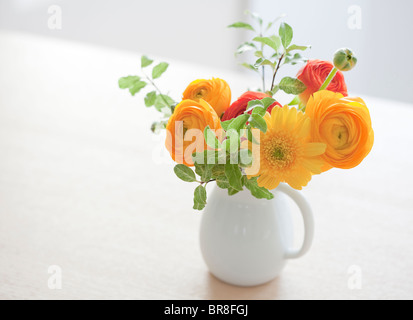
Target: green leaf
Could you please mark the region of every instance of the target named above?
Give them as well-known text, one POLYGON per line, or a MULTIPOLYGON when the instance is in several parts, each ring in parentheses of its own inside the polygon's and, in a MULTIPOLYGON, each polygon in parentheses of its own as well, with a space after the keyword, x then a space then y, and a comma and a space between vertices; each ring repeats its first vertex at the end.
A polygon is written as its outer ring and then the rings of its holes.
POLYGON ((281 55, 277 52, 276 52, 270 57, 277 60, 279 60, 280 56, 281 55))
POLYGON ((302 57, 300 53, 296 53, 293 57, 291 54, 288 54, 284 61, 284 64, 287 64, 296 65, 296 64, 305 62, 309 59, 302 57))
POLYGON ((205 208, 206 204, 202 204, 194 201, 194 204, 193 209, 196 210, 201 211, 205 208))
POLYGON ((194 192, 194 207, 192 207, 196 210, 201 210, 205 208, 207 201, 207 195, 206 190, 204 186, 201 185, 197 187, 194 192))
POLYGON ((242 22, 238 22, 234 23, 228 26, 228 28, 241 28, 253 31, 255 31, 255 30, 250 24, 242 22))
POLYGON ((229 129, 226 133, 227 134, 227 138, 228 139, 224 140, 223 147, 228 152, 233 153, 238 151, 240 144, 240 139, 238 131, 233 129, 229 129))
POLYGON ((224 140, 222 144, 223 151, 224 149, 225 151, 230 153, 231 151, 232 153, 231 148, 231 140, 228 138, 224 140))
POLYGON ((240 65, 246 68, 252 70, 256 72, 259 72, 257 68, 254 67, 254 65, 246 63, 243 63, 240 65))
POLYGON ((250 140, 250 142, 258 145, 260 144, 259 141, 257 141, 252 133, 251 128, 251 126, 249 126, 247 133, 247 138, 249 142, 250 140))
POLYGON ((280 90, 279 85, 275 85, 273 89, 270 91, 266 91, 266 94, 270 96, 271 97, 273 96, 280 90))
POLYGON ((226 161, 231 164, 235 164, 239 165, 239 148, 234 152, 229 154, 229 159, 226 161))
POLYGON ((254 55, 259 58, 264 58, 263 52, 261 51, 256 51, 255 53, 254 51, 254 55))
POLYGON ((146 97, 144 99, 145 105, 148 107, 150 107, 154 105, 155 104, 156 96, 156 91, 152 91, 148 93, 147 93, 146 97))
POLYGON ((221 123, 222 128, 223 128, 226 132, 228 128, 231 123, 232 123, 233 119, 230 120, 222 122, 221 123))
POLYGON ((257 114, 252 114, 249 121, 252 127, 256 128, 263 132, 264 133, 266 133, 267 129, 267 124, 263 117, 261 115, 257 114))
POLYGON ((255 50, 256 50, 256 46, 252 43, 248 42, 245 42, 238 47, 236 52, 234 53, 237 55, 242 54, 248 51, 255 50))
POLYGON ((141 58, 141 67, 144 68, 152 64, 153 62, 154 61, 150 59, 146 56, 144 54, 141 58))
POLYGON ((118 83, 120 88, 123 89, 129 89, 129 90, 133 97, 136 93, 137 93, 147 85, 147 83, 143 81, 140 80, 142 79, 138 76, 127 76, 129 77, 124 77, 120 78, 118 83))
POLYGON ((273 104, 277 101, 276 100, 272 98, 268 97, 269 98, 265 98, 260 101, 262 102, 265 109, 266 110, 273 104))
POLYGON ((257 68, 259 68, 264 60, 264 58, 259 58, 259 60, 258 58, 254 64, 254 67, 257 68))
POLYGON ((207 182, 211 180, 212 176, 212 169, 214 166, 214 164, 201 164, 195 163, 195 170, 196 174, 200 176, 202 182, 207 182))
POLYGON ((269 37, 256 37, 252 40, 258 42, 263 43, 263 44, 268 46, 275 50, 277 52, 279 48, 279 44, 275 41, 274 42, 274 37, 273 39, 269 37))
POLYGON ((274 196, 270 191, 265 188, 261 187, 258 186, 258 177, 255 177, 251 179, 249 179, 245 176, 244 175, 243 180, 244 184, 249 191, 250 189, 251 194, 255 197, 259 199, 266 199, 270 200, 274 198, 274 196))
POLYGON ((155 79, 159 78, 167 69, 169 65, 169 64, 165 62, 161 62, 153 68, 152 73, 152 78, 155 79))
POLYGON ((254 109, 258 107, 264 108, 264 105, 262 101, 260 100, 252 100, 248 102, 246 112, 247 113, 254 109))
POLYGON ((232 196, 240 192, 241 191, 239 191, 235 189, 230 186, 228 189, 228 195, 231 196, 232 196))
POLYGON ((210 128, 211 127, 207 126, 204 131, 204 137, 206 144, 210 147, 214 149, 218 149, 220 144, 216 136, 210 128))
MULTIPOLYGON (((280 48, 282 44, 281 38, 279 36, 273 35, 269 37, 271 38, 270 39, 275 43, 277 48, 280 48)), ((275 50, 278 51, 278 50, 279 49, 275 50)))
POLYGON ((182 164, 179 164, 174 167, 174 171, 177 176, 177 177, 186 182, 194 182, 196 181, 196 177, 195 174, 192 169, 182 164))
POLYGON ((221 177, 225 177, 226 179, 225 172, 225 165, 223 164, 217 164, 213 166, 211 170, 212 176, 213 178, 217 179, 221 177))
POLYGON ((225 174, 228 179, 230 186, 234 189, 238 191, 242 191, 243 187, 242 182, 242 174, 238 165, 239 164, 232 164, 229 163, 225 164, 225 174))
POLYGON ((306 90, 306 87, 304 83, 297 79, 289 77, 284 77, 281 81, 279 85, 280 89, 289 94, 299 95, 300 94, 306 90))
POLYGON ((255 63, 255 67, 263 66, 264 65, 268 65, 272 67, 274 70, 275 66, 275 63, 274 63, 267 59, 259 58, 261 59, 258 59, 255 63))
POLYGON ((263 117, 266 113, 266 109, 262 107, 257 107, 253 109, 252 114, 255 115, 255 114, 260 116, 263 117))
POLYGON ((142 81, 140 81, 136 83, 135 84, 132 88, 129 89, 130 93, 134 96, 135 94, 140 92, 145 86, 146 88, 147 83, 142 81))
POLYGON ((222 189, 226 189, 230 188, 230 185, 226 176, 219 176, 216 180, 217 186, 222 189))
POLYGON ((193 163, 194 161, 195 166, 199 164, 200 165, 202 165, 210 163, 209 159, 208 158, 208 154, 209 153, 205 152, 209 150, 205 150, 205 151, 197 153, 193 153, 192 157, 193 163))
POLYGON ((173 99, 170 97, 166 95, 157 95, 154 104, 156 109, 161 112, 164 108, 168 108, 171 109, 171 106, 175 103, 173 99))
POLYGON ((293 100, 289 103, 287 104, 290 106, 294 106, 299 105, 300 101, 300 100, 298 96, 295 96, 293 100))
POLYGON ((231 130, 235 130, 238 132, 242 129, 248 120, 249 119, 249 115, 247 114, 243 114, 234 119, 228 127, 228 131, 231 130))
POLYGON ((156 134, 158 134, 164 129, 166 129, 167 121, 161 121, 159 122, 154 122, 151 126, 151 131, 156 134))
POLYGON ((310 46, 304 46, 292 45, 288 47, 286 51, 287 51, 287 53, 291 51, 296 50, 304 51, 312 47, 310 46))
POLYGON ((232 196, 233 195, 237 194, 239 191, 231 187, 227 178, 225 177, 227 176, 220 176, 220 177, 216 179, 217 186, 222 189, 228 189, 228 195, 232 196))
POLYGON ((120 78, 118 82, 119 86, 119 88, 124 89, 130 88, 134 83, 140 81, 141 78, 138 76, 127 76, 129 77, 124 77, 120 78))
POLYGON ((239 154, 240 164, 241 166, 246 167, 247 167, 251 165, 253 161, 252 152, 248 149, 241 149, 239 154))
POLYGON ((285 49, 287 49, 291 42, 293 38, 293 29, 286 23, 281 23, 279 30, 279 36, 280 34, 281 41, 285 49))
POLYGON ((213 165, 225 162, 226 158, 226 153, 219 151, 210 150, 206 150, 204 151, 199 153, 195 153, 192 155, 192 159, 195 164, 209 164, 213 165))
POLYGON ((274 96, 280 89, 279 85, 276 85, 270 92, 270 96, 274 96))
POLYGON ((217 155, 218 154, 216 163, 220 165, 223 164, 225 164, 227 161, 227 154, 224 150, 220 149, 222 150, 217 151, 217 155))

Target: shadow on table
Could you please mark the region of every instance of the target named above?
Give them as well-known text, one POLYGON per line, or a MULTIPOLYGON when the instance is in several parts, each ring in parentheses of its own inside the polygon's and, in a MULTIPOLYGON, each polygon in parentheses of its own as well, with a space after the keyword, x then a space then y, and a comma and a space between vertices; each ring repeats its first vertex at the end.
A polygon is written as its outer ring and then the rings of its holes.
POLYGON ((281 281, 280 277, 277 278, 263 285, 252 287, 240 287, 227 284, 223 282, 208 272, 206 275, 207 290, 206 295, 206 299, 217 300, 262 300, 278 299, 278 293, 281 281))

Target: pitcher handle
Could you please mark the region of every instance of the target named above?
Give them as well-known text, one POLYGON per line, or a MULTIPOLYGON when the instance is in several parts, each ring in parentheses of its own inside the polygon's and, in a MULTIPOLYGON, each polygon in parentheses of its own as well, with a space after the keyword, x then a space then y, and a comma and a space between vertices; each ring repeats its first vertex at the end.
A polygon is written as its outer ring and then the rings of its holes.
POLYGON ((286 249, 285 256, 286 259, 296 259, 306 254, 310 248, 313 240, 314 232, 314 221, 311 207, 305 197, 299 192, 289 186, 285 184, 281 183, 276 190, 280 191, 290 197, 298 206, 301 212, 303 218, 304 224, 304 238, 303 243, 300 249, 292 249, 290 248, 286 249))

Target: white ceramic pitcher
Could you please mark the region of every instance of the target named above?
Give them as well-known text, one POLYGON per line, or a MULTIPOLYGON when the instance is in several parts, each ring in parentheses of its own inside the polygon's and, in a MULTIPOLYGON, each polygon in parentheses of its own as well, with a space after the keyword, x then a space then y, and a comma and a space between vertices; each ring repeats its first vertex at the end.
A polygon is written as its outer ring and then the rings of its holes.
POLYGON ((274 192, 274 200, 260 200, 253 197, 248 190, 239 193, 233 196, 228 196, 227 191, 215 187, 208 197, 208 203, 203 214, 200 233, 200 244, 203 257, 211 273, 219 279, 230 284, 241 286, 254 286, 266 283, 277 277, 285 266, 286 260, 298 258, 304 255, 309 249, 313 240, 314 226, 311 208, 302 194, 285 184, 281 184, 274 192), (293 237, 292 230, 291 216, 286 198, 281 193, 286 194, 296 202, 302 214, 304 221, 304 240, 300 249, 292 249, 291 245, 293 237))

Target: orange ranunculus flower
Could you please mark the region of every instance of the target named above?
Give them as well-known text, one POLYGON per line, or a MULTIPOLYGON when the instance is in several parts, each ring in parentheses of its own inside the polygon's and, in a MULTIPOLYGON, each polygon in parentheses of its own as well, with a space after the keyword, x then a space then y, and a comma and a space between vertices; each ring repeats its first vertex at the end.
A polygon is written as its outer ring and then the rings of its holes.
POLYGON ((324 90, 314 94, 309 100, 306 109, 306 114, 312 119, 312 138, 313 142, 320 142, 328 144, 323 159, 327 162, 322 171, 326 171, 334 167, 344 169, 350 169, 358 166, 371 150, 374 142, 374 135, 369 111, 364 101, 359 98, 345 98, 342 94, 324 90))
POLYGON ((212 107, 205 101, 201 99, 199 102, 191 100, 184 100, 176 106, 173 114, 170 118, 166 127, 167 132, 167 136, 165 145, 173 160, 180 164, 184 164, 188 166, 193 166, 192 154, 195 152, 203 152, 207 147, 204 137, 204 131, 207 126, 209 126, 211 130, 216 130, 218 135, 220 133, 221 125, 220 119, 212 107))
POLYGON ((209 103, 217 113, 220 118, 230 105, 231 99, 231 91, 229 86, 226 81, 218 78, 214 78, 211 80, 200 79, 192 82, 190 84, 186 89, 183 94, 183 99, 188 99, 198 101, 202 99, 209 103))
MULTIPOLYGON (((297 78, 305 84, 307 88, 304 92, 299 95, 300 100, 305 104, 307 103, 311 95, 318 91, 321 87, 334 67, 334 66, 331 62, 319 60, 309 60, 305 66, 297 73, 297 78)), ((340 93, 344 96, 348 96, 347 89, 343 73, 339 70, 336 75, 330 84, 327 88, 327 90, 340 93)))

